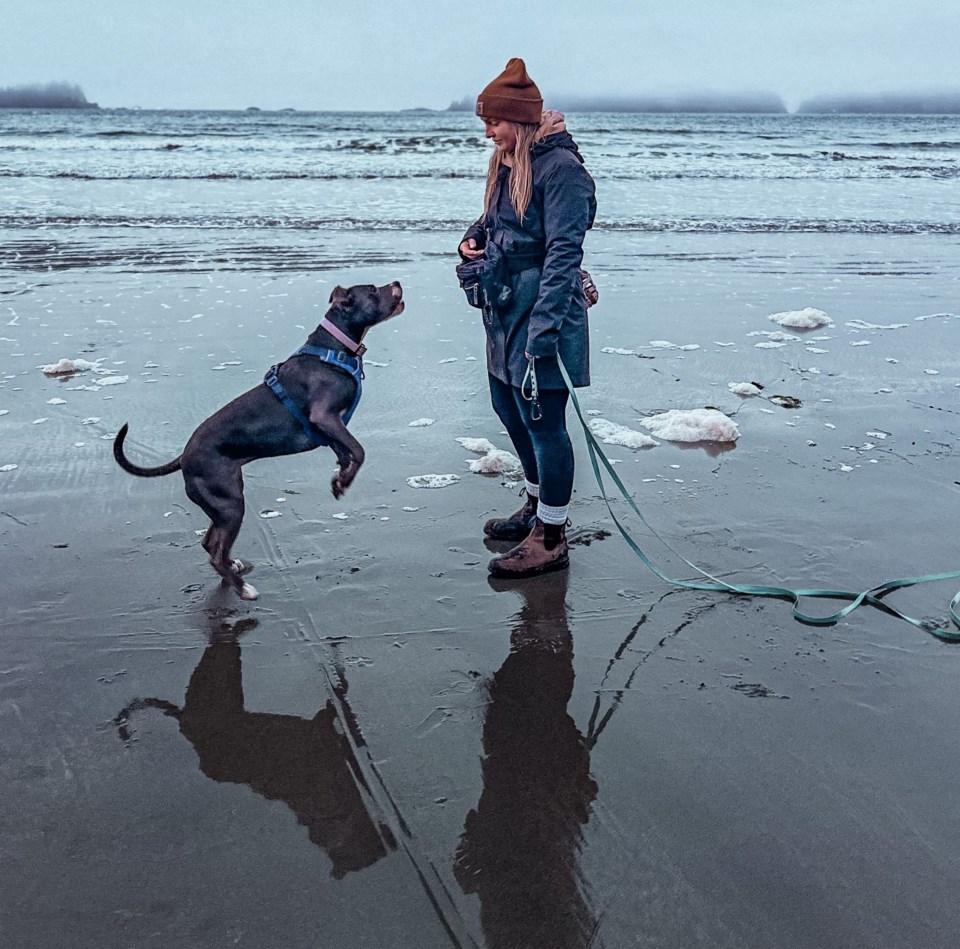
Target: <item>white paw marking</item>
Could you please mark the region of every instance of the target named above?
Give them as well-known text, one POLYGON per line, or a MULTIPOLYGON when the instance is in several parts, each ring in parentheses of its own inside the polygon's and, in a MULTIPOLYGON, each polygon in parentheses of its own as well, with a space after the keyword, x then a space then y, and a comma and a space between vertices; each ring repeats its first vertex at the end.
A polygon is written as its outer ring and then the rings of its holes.
POLYGON ((255 587, 248 583, 244 583, 240 591, 240 598, 246 600, 255 600, 259 598, 259 594, 255 587))

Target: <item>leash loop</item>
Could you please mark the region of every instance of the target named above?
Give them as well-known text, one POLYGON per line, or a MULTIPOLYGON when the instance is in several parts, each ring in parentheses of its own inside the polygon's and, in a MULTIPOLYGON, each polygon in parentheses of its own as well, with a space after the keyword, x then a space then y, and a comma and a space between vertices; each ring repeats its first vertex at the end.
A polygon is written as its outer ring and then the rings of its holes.
POLYGON ((949 613, 956 630, 939 627, 932 622, 916 619, 885 603, 882 598, 893 591, 924 583, 960 578, 960 570, 889 580, 861 592, 817 588, 801 589, 755 584, 731 584, 710 574, 681 556, 683 562, 706 580, 702 581, 684 581, 666 576, 633 539, 614 513, 605 489, 600 468, 601 464, 631 509, 647 529, 665 545, 669 546, 645 518, 604 453, 585 419, 572 383, 563 362, 558 358, 558 365, 585 436, 591 465, 603 498, 614 524, 630 548, 650 571, 666 583, 687 589, 784 599, 793 603, 792 612, 795 619, 807 625, 823 626, 834 625, 863 604, 877 608, 911 624, 942 641, 952 643, 960 642, 960 591, 950 602, 949 613), (800 608, 801 598, 815 598, 849 600, 849 604, 829 615, 817 616, 803 612, 800 608))

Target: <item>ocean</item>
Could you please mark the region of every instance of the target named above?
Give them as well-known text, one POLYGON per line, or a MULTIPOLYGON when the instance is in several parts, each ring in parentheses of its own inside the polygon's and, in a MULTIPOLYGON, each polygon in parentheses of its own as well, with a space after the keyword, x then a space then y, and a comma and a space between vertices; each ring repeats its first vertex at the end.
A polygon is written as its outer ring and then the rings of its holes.
MULTIPOLYGON (((5 274, 57 267, 219 270, 323 269, 340 260, 344 245, 361 254, 392 245, 391 232, 457 235, 476 215, 488 148, 475 115, 454 112, 366 113, 75 111, 0 111, 0 239, 7 250, 0 264, 5 274)), ((596 233, 677 234, 960 234, 960 130, 956 117, 873 116, 570 114, 567 121, 597 182, 599 206, 596 233)))

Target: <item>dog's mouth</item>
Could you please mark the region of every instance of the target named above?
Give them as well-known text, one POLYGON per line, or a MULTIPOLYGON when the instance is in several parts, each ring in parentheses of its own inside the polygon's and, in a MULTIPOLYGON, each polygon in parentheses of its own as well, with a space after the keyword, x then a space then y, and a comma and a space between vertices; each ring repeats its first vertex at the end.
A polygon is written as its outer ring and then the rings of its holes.
POLYGON ((402 289, 399 283, 393 284, 393 291, 394 303, 387 315, 387 319, 398 316, 404 311, 405 307, 402 297, 402 289))

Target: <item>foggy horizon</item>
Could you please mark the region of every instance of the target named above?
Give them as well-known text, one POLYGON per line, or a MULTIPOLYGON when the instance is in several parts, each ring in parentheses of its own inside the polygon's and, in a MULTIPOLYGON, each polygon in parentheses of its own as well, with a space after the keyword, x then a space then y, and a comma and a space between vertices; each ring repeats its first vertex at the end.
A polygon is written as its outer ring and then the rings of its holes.
MULTIPOLYGON (((901 91, 879 90, 872 92, 826 91, 792 103, 775 91, 759 90, 736 90, 703 87, 680 90, 588 93, 581 90, 575 95, 558 94, 544 101, 546 107, 556 107, 568 112, 626 112, 741 111, 727 106, 744 105, 743 111, 794 113, 815 104, 831 103, 837 106, 883 108, 908 103, 945 104, 949 113, 960 111, 960 87, 906 89, 901 91)), ((79 100, 77 107, 94 107, 104 110, 186 111, 343 112, 473 112, 474 95, 450 98, 446 105, 412 104, 395 108, 325 106, 321 107, 263 106, 254 101, 244 105, 218 106, 190 105, 150 105, 105 103, 77 83, 64 79, 6 85, 0 82, 0 107, 59 108, 68 91, 79 100), (25 92, 49 100, 51 105, 10 106, 7 101, 20 98, 25 92)))
POLYGON ((0 87, 63 82, 77 85, 102 108, 357 111, 445 110, 453 101, 475 96, 513 56, 523 56, 548 105, 562 100, 715 95, 777 95, 790 112, 811 98, 955 94, 960 90, 960 63, 953 40, 960 34, 960 9, 946 11, 938 0, 915 0, 907 10, 893 0, 731 0, 720 9, 706 0, 653 3, 640 10, 631 0, 611 0, 588 14, 580 4, 559 0, 548 7, 530 0, 489 0, 481 14, 435 0, 397 0, 388 7, 370 0, 360 0, 349 9, 319 0, 290 0, 279 13, 247 0, 208 0, 200 9, 178 0, 159 6, 100 0, 84 8, 66 0, 42 0, 7 17, 0 87))

